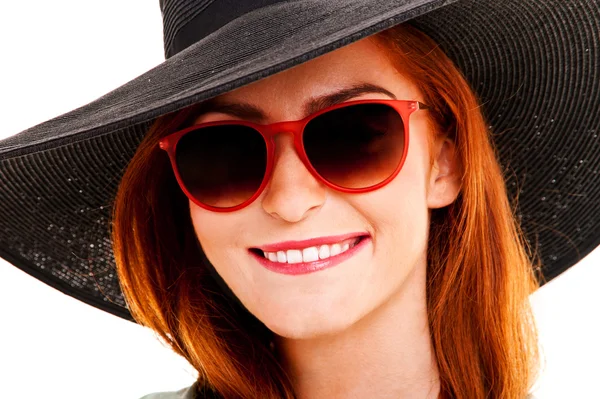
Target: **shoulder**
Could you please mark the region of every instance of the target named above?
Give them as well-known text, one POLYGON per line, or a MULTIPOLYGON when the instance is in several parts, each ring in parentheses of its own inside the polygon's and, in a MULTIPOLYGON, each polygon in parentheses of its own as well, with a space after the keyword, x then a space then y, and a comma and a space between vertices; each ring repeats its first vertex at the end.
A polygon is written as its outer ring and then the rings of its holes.
POLYGON ((200 399, 201 396, 197 397, 196 395, 197 387, 197 383, 195 383, 188 387, 181 389, 177 391, 163 392, 150 393, 140 398, 141 399, 200 399))

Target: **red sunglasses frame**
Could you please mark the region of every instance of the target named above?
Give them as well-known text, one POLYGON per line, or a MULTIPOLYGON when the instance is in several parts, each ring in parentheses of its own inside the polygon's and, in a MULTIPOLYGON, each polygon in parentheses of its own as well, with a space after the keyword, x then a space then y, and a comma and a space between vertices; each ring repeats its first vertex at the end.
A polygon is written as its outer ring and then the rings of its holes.
POLYGON ((159 140, 159 147, 167 152, 176 178, 180 187, 187 197, 197 205, 205 209, 216 212, 231 212, 244 208, 258 198, 269 182, 274 166, 275 144, 273 138, 276 134, 290 131, 293 135, 294 146, 298 155, 305 166, 315 178, 334 190, 346 193, 363 193, 376 190, 386 185, 395 178, 402 168, 407 155, 409 143, 409 125, 410 115, 419 109, 426 110, 431 108, 419 101, 409 100, 373 99, 358 100, 341 103, 328 107, 299 120, 278 122, 264 125, 241 120, 222 120, 198 124, 173 133, 159 140), (404 125, 405 141, 402 157, 395 170, 389 177, 377 184, 365 188, 353 189, 338 186, 323 178, 314 168, 310 162, 304 148, 302 138, 305 126, 313 119, 329 111, 354 105, 376 103, 390 105, 401 116, 404 125), (206 127, 231 124, 251 127, 260 133, 264 139, 267 151, 267 161, 265 173, 261 184, 254 194, 247 200, 240 204, 232 207, 215 207, 205 204, 193 197, 184 185, 177 167, 175 156, 177 145, 181 137, 189 133, 206 127))

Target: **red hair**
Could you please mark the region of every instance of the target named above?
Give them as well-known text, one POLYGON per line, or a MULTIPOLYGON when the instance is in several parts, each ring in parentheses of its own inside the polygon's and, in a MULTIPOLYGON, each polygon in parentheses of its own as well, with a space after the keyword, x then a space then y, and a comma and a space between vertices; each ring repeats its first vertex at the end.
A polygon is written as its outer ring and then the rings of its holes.
MULTIPOLYGON (((434 108, 432 124, 454 141, 463 169, 462 191, 455 202, 446 208, 432 211, 428 248, 427 305, 431 336, 440 376, 440 398, 471 398, 523 399, 535 380, 538 363, 537 337, 528 296, 538 287, 531 262, 507 196, 503 177, 477 98, 456 66, 431 39, 410 25, 399 25, 368 38, 383 49, 402 74, 417 84, 427 104, 434 108)), ((140 324, 150 327, 179 354, 188 360, 199 373, 199 383, 224 397, 257 398, 294 398, 293 387, 286 372, 268 346, 272 333, 231 296, 204 255, 194 233, 189 214, 188 201, 175 182, 167 157, 158 148, 158 139, 190 123, 201 104, 158 118, 137 150, 122 179, 114 206, 113 241, 118 272, 124 294, 133 316, 140 324)))

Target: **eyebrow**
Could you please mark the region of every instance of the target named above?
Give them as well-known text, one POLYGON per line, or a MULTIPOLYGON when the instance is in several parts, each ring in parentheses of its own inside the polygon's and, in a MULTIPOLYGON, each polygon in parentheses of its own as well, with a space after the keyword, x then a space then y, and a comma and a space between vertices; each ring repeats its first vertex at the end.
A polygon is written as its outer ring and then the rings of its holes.
MULTIPOLYGON (((356 97, 363 94, 374 93, 383 94, 395 100, 396 96, 388 90, 380 86, 369 83, 359 83, 329 94, 310 99, 304 106, 304 116, 310 115, 330 106, 338 104, 356 97)), ((226 114, 248 120, 264 121, 268 118, 265 113, 258 107, 252 104, 240 102, 231 102, 217 97, 204 101, 195 116, 197 118, 207 113, 216 112, 226 114)))

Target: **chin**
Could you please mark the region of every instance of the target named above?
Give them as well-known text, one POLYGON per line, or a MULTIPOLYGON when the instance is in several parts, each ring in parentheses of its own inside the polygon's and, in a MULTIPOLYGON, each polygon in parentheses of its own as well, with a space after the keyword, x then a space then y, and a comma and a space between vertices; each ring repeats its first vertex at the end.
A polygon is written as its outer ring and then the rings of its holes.
POLYGON ((337 310, 325 313, 321 311, 314 312, 306 311, 284 311, 278 315, 270 314, 260 318, 263 323, 274 333, 281 337, 291 339, 310 339, 330 335, 334 335, 345 330, 358 321, 360 317, 359 313, 350 312, 347 309, 343 310, 337 310))

